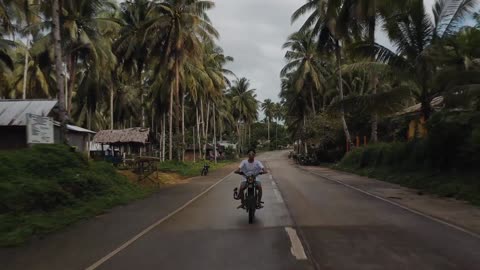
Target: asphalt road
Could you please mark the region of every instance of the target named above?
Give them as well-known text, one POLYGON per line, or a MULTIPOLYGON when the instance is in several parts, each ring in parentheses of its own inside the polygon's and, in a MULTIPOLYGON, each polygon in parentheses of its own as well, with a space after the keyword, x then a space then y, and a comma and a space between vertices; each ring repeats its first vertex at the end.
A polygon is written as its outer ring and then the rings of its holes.
MULTIPOLYGON (((265 208, 257 212, 255 224, 249 224, 246 211, 236 209, 239 203, 232 199, 232 190, 241 180, 240 176, 230 174, 218 182, 208 181, 209 189, 202 189, 202 193, 186 204, 178 204, 177 211, 170 216, 164 215, 153 218, 149 213, 147 222, 140 222, 143 226, 127 237, 103 248, 70 252, 84 258, 77 263, 72 257, 63 269, 109 269, 113 270, 130 269, 184 269, 188 270, 235 269, 289 270, 302 269, 350 269, 354 270, 373 269, 427 269, 437 270, 458 269, 473 270, 480 269, 480 239, 435 221, 408 211, 339 184, 309 173, 292 165, 284 152, 272 152, 261 155, 259 159, 265 162, 272 174, 262 176, 264 191, 265 208)), ((6 269, 21 269, 19 262, 29 260, 28 256, 22 257, 21 249, 11 253, 17 258, 15 263, 11 262, 6 269)), ((60 269, 61 264, 48 268, 48 260, 40 267, 30 264, 27 269, 60 269)), ((125 225, 138 222, 134 220, 124 220, 125 225)), ((139 221, 143 218, 140 212, 134 216, 139 221)), ((122 214, 121 210, 115 213, 118 219, 122 214)), ((72 251, 74 242, 70 239, 72 251)))

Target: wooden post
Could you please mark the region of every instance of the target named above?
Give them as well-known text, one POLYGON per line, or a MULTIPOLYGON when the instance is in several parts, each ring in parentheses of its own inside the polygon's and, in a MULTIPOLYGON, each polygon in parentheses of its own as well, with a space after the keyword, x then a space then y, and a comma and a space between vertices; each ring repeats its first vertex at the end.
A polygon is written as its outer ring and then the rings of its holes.
POLYGON ((360 140, 358 134, 356 137, 356 147, 359 147, 360 145, 360 140))

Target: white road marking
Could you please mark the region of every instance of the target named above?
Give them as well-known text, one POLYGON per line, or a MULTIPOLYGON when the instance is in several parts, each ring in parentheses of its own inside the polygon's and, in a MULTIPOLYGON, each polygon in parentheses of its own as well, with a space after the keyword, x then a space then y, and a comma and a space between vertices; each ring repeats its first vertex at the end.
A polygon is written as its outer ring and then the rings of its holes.
POLYGON ((273 176, 271 175, 269 175, 269 179, 272 180, 273 178, 273 176))
POLYGON ((307 256, 306 255, 302 244, 297 234, 296 230, 290 227, 285 227, 285 229, 290 239, 291 243, 291 252, 294 257, 298 260, 307 260, 307 256))
POLYGON ((277 183, 276 185, 275 181, 271 180, 273 181, 271 182, 273 187, 276 188, 277 187, 277 183))
POLYGON ((216 186, 232 175, 234 173, 231 173, 226 176, 217 182, 195 197, 187 202, 182 206, 166 216, 148 227, 123 244, 119 247, 108 254, 90 266, 84 270, 94 270, 123 250, 140 238, 162 223, 164 222, 176 214, 181 211, 208 192, 216 186))
POLYGON ((478 239, 480 239, 480 235, 476 233, 463 228, 435 217, 429 215, 413 209, 395 202, 376 195, 364 190, 360 189, 348 184, 338 180, 333 179, 311 171, 305 170, 315 175, 319 176, 323 178, 340 184, 344 186, 365 194, 393 205, 415 214, 419 215, 423 217, 439 223, 457 230, 465 233, 478 239))
POLYGON ((273 190, 276 198, 279 203, 284 203, 284 201, 282 197, 282 196, 278 190, 279 189, 274 188, 273 190))

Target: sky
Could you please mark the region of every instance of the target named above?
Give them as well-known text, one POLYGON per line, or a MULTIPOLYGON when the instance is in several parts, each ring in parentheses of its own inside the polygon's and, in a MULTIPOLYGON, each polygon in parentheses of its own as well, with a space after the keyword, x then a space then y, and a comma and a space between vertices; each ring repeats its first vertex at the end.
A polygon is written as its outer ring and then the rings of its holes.
MULTIPOLYGON (((213 23, 220 33, 219 43, 227 55, 234 57, 235 61, 227 66, 239 77, 245 77, 251 81, 251 87, 257 89, 257 99, 261 101, 267 98, 277 101, 280 90, 280 71, 285 64, 283 57, 285 52, 281 47, 291 33, 298 30, 300 22, 292 26, 290 22, 290 17, 295 10, 307 1, 305 0, 215 0, 216 7, 208 13, 213 23)), ((378 33, 378 42, 389 47, 388 40, 384 33, 378 33)), ((426 10, 431 10, 434 0, 425 0, 426 10)))

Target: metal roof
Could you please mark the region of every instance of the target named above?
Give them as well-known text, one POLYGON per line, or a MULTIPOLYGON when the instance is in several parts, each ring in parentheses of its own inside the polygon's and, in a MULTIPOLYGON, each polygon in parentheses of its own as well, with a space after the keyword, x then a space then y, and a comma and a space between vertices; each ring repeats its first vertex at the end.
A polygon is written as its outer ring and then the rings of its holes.
POLYGON ((26 115, 27 113, 43 116, 48 116, 57 103, 57 100, 0 100, 0 126, 26 126, 26 115))
POLYGON ((95 134, 96 132, 80 127, 73 125, 71 125, 67 124, 67 130, 76 132, 85 133, 95 134))

